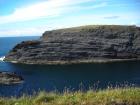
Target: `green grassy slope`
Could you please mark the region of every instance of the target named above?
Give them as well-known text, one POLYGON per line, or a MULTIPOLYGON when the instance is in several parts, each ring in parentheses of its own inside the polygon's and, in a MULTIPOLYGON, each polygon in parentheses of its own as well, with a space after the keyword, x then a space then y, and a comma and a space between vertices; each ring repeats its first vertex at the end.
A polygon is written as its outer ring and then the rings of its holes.
POLYGON ((64 92, 63 94, 55 93, 54 92, 48 93, 44 91, 39 92, 37 95, 29 96, 23 95, 22 97, 18 98, 13 97, 9 98, 0 98, 0 105, 140 105, 140 88, 117 88, 115 89, 109 89, 97 91, 90 90, 86 92, 76 91, 78 92, 64 92))

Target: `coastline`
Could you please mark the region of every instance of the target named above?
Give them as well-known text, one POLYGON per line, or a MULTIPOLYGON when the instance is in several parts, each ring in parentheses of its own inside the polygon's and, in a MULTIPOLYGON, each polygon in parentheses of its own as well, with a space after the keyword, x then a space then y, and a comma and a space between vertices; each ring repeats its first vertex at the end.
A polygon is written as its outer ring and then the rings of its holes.
POLYGON ((96 63, 100 64, 109 63, 121 62, 134 61, 140 61, 140 59, 135 58, 129 59, 106 59, 102 58, 104 59, 100 59, 86 60, 82 60, 78 59, 80 60, 66 61, 23 61, 25 62, 21 61, 17 61, 13 60, 15 61, 9 60, 4 60, 5 62, 9 62, 17 64, 20 63, 18 64, 23 64, 36 65, 36 64, 41 65, 64 65, 79 64, 83 64, 92 63, 90 64, 94 63, 92 64, 96 63))

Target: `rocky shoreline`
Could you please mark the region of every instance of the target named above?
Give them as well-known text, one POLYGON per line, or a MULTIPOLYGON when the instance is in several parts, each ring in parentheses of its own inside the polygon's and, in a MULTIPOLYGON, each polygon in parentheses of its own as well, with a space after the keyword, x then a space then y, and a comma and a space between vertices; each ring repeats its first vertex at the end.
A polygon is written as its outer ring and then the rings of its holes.
POLYGON ((0 84, 9 85, 14 84, 18 84, 23 82, 23 78, 22 77, 17 75, 16 73, 4 72, 0 72, 0 84))
POLYGON ((4 61, 9 61, 15 63, 36 64, 58 64, 89 63, 101 63, 112 62, 125 61, 129 61, 140 60, 140 27, 132 26, 110 25, 93 25, 89 26, 84 26, 72 28, 62 29, 44 32, 41 38, 37 40, 28 41, 24 41, 16 45, 9 53, 5 58, 4 61))
POLYGON ((47 61, 47 64, 46 62, 36 61, 30 61, 22 62, 18 61, 20 62, 16 61, 9 61, 12 63, 18 64, 16 63, 21 64, 30 64, 30 65, 34 64, 45 65, 45 64, 50 65, 62 65, 67 64, 65 65, 74 64, 79 64, 94 63, 107 63, 120 62, 135 61, 140 61, 140 59, 132 58, 134 59, 130 58, 132 59, 102 59, 104 58, 100 59, 88 60, 83 60, 69 61, 47 61))

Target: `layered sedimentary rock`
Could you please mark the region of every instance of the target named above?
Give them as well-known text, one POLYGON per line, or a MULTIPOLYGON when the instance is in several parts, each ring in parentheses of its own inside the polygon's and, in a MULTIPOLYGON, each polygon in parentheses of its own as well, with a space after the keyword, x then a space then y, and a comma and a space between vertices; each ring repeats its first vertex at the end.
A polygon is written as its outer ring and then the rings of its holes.
POLYGON ((110 62, 114 61, 133 60, 139 60, 140 58, 140 27, 132 26, 109 25, 104 25, 100 26, 101 25, 97 26, 85 26, 72 28, 62 29, 50 31, 46 31, 39 40, 31 41, 25 41, 18 44, 12 49, 6 57, 5 60, 14 62, 30 64, 60 64, 71 63, 92 62, 110 62))
POLYGON ((9 85, 13 84, 22 83, 23 82, 23 78, 22 77, 17 75, 14 73, 4 72, 0 72, 0 84, 4 84, 9 85))

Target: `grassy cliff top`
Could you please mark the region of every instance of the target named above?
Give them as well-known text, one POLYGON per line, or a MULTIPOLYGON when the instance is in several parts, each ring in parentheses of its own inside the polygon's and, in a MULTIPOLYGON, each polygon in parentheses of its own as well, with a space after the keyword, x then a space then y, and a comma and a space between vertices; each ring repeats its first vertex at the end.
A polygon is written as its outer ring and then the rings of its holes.
POLYGON ((10 98, 0 98, 0 105, 140 105, 140 88, 117 88, 115 89, 109 89, 97 91, 90 90, 86 92, 76 91, 78 92, 71 92, 67 91, 62 94, 56 93, 47 93, 44 91, 41 92, 36 95, 32 96, 27 96, 25 95, 19 98, 12 97, 10 98))
MULTIPOLYGON (((66 32, 69 31, 67 32, 72 31, 78 31, 82 30, 86 29, 84 30, 95 29, 123 29, 121 28, 126 29, 131 28, 135 28, 138 26, 132 25, 87 25, 83 26, 73 27, 60 29, 52 30, 51 31, 59 32, 60 31, 61 32, 65 31, 63 32, 66 32)), ((46 31, 46 32, 50 32, 50 31, 46 31)))

